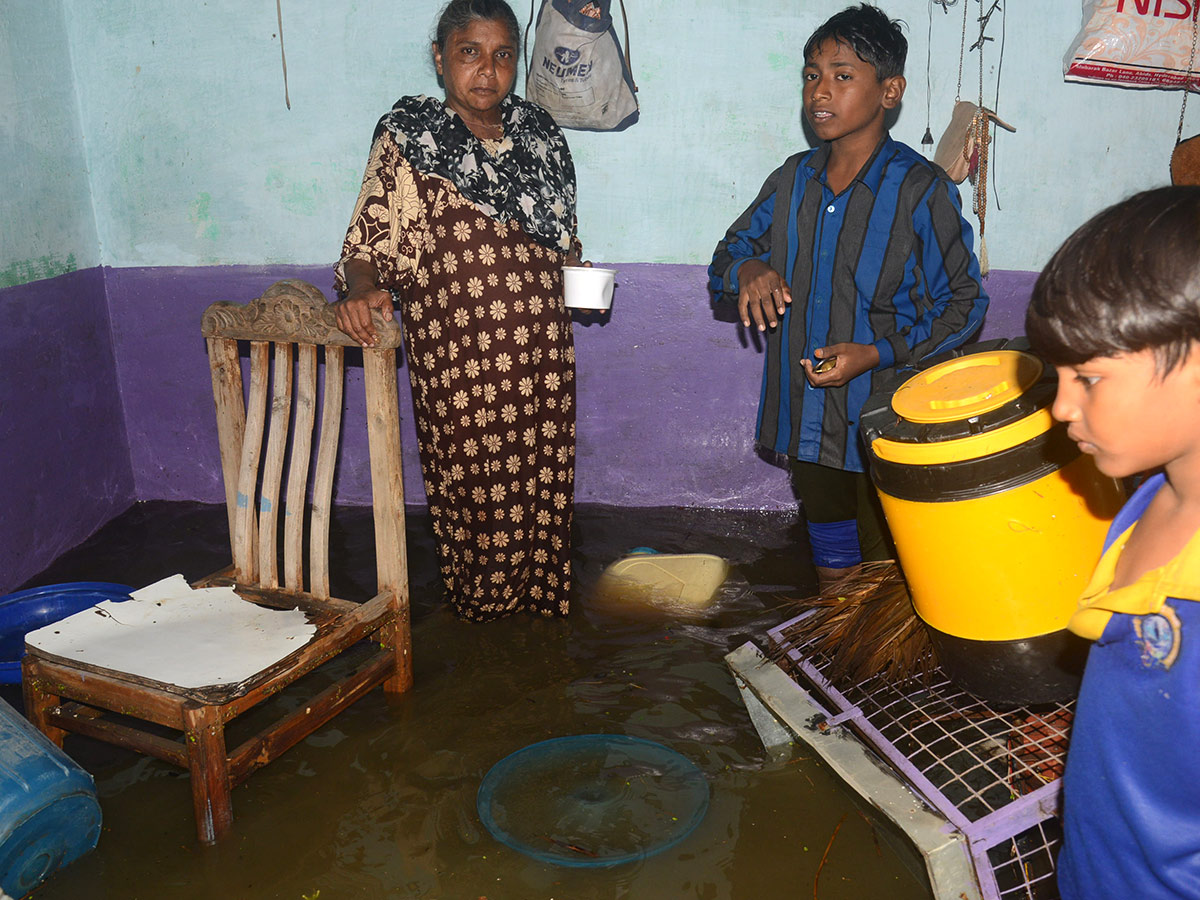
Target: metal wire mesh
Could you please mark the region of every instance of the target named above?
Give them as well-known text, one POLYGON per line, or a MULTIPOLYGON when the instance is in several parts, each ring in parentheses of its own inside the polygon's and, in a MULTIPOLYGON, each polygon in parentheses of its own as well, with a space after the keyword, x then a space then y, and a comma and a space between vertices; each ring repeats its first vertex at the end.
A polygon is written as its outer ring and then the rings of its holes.
POLYGON ((794 677, 807 683, 828 706, 827 726, 846 724, 887 761, 919 794, 967 837, 983 894, 989 900, 1055 900, 1054 859, 1061 836, 1055 816, 1074 702, 1001 710, 959 689, 936 667, 930 677, 890 681, 880 675, 860 683, 837 682, 830 675, 832 661, 803 639, 802 615, 770 630, 771 655, 784 663, 794 677))
POLYGON ((1057 819, 1045 820, 987 851, 987 860, 996 882, 1000 899, 1005 900, 1058 900, 1059 896, 1054 877, 1054 859, 1061 841, 1061 831, 1057 819))

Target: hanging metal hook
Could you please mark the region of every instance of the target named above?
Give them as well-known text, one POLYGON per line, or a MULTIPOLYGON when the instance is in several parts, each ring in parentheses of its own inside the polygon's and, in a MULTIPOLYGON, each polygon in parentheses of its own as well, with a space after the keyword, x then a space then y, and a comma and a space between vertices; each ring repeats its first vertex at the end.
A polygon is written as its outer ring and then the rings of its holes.
POLYGON ((980 29, 979 39, 968 50, 973 51, 977 49, 981 49, 984 43, 990 41, 994 41, 994 38, 986 35, 985 32, 989 24, 991 16, 998 10, 1002 8, 1000 4, 1000 0, 995 0, 987 12, 979 17, 980 29))
MULTIPOLYGON (((980 16, 979 19, 981 31, 987 28, 991 18, 994 13, 1001 8, 1000 0, 993 0, 992 4, 986 13, 980 16)), ((982 0, 980 0, 981 4, 982 7, 982 0)))

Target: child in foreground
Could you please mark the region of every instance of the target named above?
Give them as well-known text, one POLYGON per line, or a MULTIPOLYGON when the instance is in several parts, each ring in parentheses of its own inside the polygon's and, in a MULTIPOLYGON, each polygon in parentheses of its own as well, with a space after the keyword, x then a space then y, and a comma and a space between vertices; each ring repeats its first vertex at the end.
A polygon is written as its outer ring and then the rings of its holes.
POLYGON ((1033 348, 1059 371, 1059 388, 1052 412, 1102 473, 1117 478, 1152 472, 1112 523, 1104 552, 1069 627, 1092 641, 1078 702, 1064 779, 1064 841, 1057 867, 1063 900, 1200 898, 1200 579, 1200 187, 1169 187, 1139 194, 1100 213, 1066 240, 1038 279, 1025 322, 1033 348))
POLYGON ((765 364, 756 438, 761 447, 789 457, 793 483, 804 509, 820 589, 828 587, 861 561, 894 557, 875 492, 866 476, 858 432, 858 416, 881 374, 962 344, 980 325, 988 304, 957 189, 942 170, 887 134, 886 118, 904 96, 907 43, 897 23, 877 8, 864 3, 834 15, 812 34, 804 48, 803 113, 820 145, 789 158, 766 181, 755 200, 731 226, 716 249, 708 272, 714 296, 736 299, 742 324, 766 332, 765 364))

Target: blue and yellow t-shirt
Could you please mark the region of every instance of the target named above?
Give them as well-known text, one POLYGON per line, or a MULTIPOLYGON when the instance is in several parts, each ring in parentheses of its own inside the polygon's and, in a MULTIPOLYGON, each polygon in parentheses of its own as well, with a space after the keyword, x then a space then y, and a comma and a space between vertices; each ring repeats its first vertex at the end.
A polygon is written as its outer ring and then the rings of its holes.
POLYGON ((1059 889, 1064 900, 1200 898, 1200 602, 1200 533, 1169 563, 1147 573, 1132 585, 1110 591, 1117 562, 1133 527, 1164 482, 1162 475, 1149 479, 1134 495, 1114 521, 1107 546, 1070 625, 1072 630, 1095 641, 1089 653, 1076 711, 1064 781, 1064 845, 1058 861, 1059 889))

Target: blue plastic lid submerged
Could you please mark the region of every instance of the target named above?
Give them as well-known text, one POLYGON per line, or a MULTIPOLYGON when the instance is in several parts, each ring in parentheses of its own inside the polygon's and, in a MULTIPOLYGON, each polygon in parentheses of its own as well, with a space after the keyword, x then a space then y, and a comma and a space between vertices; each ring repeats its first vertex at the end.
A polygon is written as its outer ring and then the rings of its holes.
POLYGON ((119 601, 128 599, 133 588, 127 585, 104 582, 73 582, 38 587, 16 592, 0 597, 0 683, 16 684, 21 682, 20 660, 24 654, 25 634, 108 600, 119 601))
POLYGON ((655 742, 621 735, 577 735, 536 743, 505 757, 485 775, 477 796, 477 808, 482 822, 495 839, 535 859, 560 866, 579 867, 610 866, 643 859, 666 850, 686 838, 702 820, 708 808, 709 790, 705 775, 685 757, 655 742))

